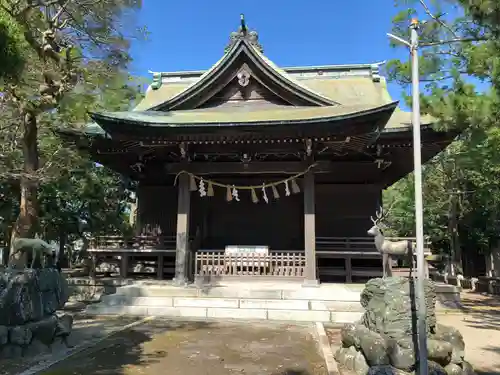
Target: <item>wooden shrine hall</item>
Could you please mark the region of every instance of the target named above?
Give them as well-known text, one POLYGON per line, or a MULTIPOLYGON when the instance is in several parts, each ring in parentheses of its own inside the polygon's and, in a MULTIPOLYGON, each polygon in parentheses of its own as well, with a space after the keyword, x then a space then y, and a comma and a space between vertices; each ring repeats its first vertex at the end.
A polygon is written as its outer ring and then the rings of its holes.
MULTIPOLYGON (((257 32, 248 29, 243 18, 238 31, 233 32, 220 60, 206 71, 162 72, 153 74, 153 81, 141 102, 132 111, 91 113, 93 122, 82 129, 62 129, 58 132, 64 139, 89 152, 93 160, 137 182, 137 203, 133 209, 135 236, 126 237, 115 233, 93 239, 90 251, 96 259, 113 259, 118 262, 122 278, 133 272, 154 272, 158 278, 173 276, 180 284, 192 278, 283 278, 304 280, 305 284, 316 284, 318 280, 341 279, 350 282, 360 277, 381 276, 381 258, 367 232, 371 225, 370 217, 380 205, 382 190, 410 173, 413 167, 411 115, 398 109, 398 103, 392 100, 379 70, 382 63, 279 68, 264 55, 257 32)), ((424 116, 422 120, 422 155, 424 163, 445 148, 455 135, 433 130, 432 119, 424 116)))

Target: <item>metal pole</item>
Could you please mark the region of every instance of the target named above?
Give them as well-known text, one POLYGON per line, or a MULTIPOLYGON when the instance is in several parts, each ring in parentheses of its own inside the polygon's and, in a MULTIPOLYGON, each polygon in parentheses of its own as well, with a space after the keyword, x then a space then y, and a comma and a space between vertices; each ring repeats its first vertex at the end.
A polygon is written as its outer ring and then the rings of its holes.
POLYGON ((426 278, 424 253, 423 216, 422 179, 421 150, 420 117, 419 71, 418 60, 418 20, 412 20, 410 28, 411 30, 411 45, 410 49, 411 53, 412 81, 412 113, 413 135, 414 159, 415 206, 416 228, 416 247, 417 269, 417 278, 415 288, 418 303, 417 308, 417 331, 419 347, 419 375, 427 375, 428 371, 427 356, 426 327, 425 279, 426 278))

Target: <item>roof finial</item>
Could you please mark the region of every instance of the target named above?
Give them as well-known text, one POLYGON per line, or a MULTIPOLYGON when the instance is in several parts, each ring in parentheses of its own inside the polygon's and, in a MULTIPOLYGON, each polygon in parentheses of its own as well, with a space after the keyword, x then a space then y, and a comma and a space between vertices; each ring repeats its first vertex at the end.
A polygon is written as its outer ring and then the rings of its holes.
POLYGON ((248 30, 246 24, 245 20, 244 15, 242 12, 240 15, 240 24, 241 22, 240 30, 245 34, 246 34, 248 30))
POLYGON ((230 33, 230 40, 228 44, 225 49, 226 54, 234 45, 236 45, 238 41, 243 40, 250 44, 260 52, 263 53, 263 49, 258 40, 258 33, 255 31, 250 31, 247 26, 245 19, 243 12, 240 16, 240 26, 238 31, 230 33))

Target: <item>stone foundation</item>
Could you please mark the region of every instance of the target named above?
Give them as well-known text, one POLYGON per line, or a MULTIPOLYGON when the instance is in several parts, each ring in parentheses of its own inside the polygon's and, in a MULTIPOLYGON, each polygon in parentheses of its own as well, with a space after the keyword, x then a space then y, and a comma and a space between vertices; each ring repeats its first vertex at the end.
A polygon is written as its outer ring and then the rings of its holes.
POLYGON ((67 338, 71 332, 73 321, 72 316, 68 315, 59 316, 54 314, 46 317, 38 321, 15 326, 0 326, 0 359, 9 358, 17 358, 25 356, 34 356, 44 352, 49 351, 53 343, 58 339, 67 344, 67 338))
MULTIPOLYGON (((414 372, 418 366, 416 352, 417 343, 416 328, 416 309, 414 295, 414 285, 407 278, 389 277, 384 279, 378 278, 369 281, 361 295, 361 303, 365 311, 359 323, 347 324, 342 328, 342 346, 335 354, 335 358, 340 365, 348 370, 355 371, 358 375, 393 374, 402 374, 414 372)), ((470 364, 464 360, 465 343, 459 331, 452 327, 437 324, 435 312, 436 295, 435 284, 431 281, 426 281, 425 293, 426 299, 427 316, 426 327, 427 331, 428 363, 430 374, 457 375, 470 375, 474 373, 470 364)))
POLYGON ((68 277, 67 281, 69 288, 69 300, 83 302, 87 303, 100 301, 104 296, 116 293, 117 289, 122 286, 134 284, 134 280, 129 280, 117 278, 101 278, 79 277, 68 277))
POLYGON ((56 311, 62 308, 68 299, 68 288, 65 278, 55 269, 49 268, 47 269, 25 269, 21 270, 7 269, 0 273, 0 358, 13 358, 25 355, 35 355, 50 347, 58 337, 65 342, 72 330, 73 318, 69 315, 57 315, 56 311))

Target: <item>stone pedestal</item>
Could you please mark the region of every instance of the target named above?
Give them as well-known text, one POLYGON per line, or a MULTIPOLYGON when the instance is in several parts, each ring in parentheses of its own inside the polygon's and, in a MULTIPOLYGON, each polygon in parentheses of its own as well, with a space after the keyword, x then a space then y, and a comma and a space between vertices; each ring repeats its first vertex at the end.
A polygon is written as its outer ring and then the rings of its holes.
POLYGON ((0 273, 0 358, 9 358, 27 355, 36 355, 45 348, 49 348, 58 336, 65 342, 71 331, 73 322, 72 316, 66 315, 57 315, 56 311, 62 308, 68 299, 68 286, 64 277, 56 269, 49 268, 45 269, 24 269, 20 270, 6 269, 0 273))
MULTIPOLYGON (((346 324, 342 330, 342 347, 336 352, 335 357, 339 364, 349 370, 354 371, 359 375, 398 374, 410 373, 416 370, 418 364, 416 326, 416 307, 413 281, 399 277, 370 279, 361 295, 361 303, 365 311, 360 321, 355 324, 346 324)), ((464 360, 465 343, 461 334, 455 328, 437 324, 435 312, 436 295, 434 283, 428 279, 425 290, 427 313, 427 337, 429 374, 456 375, 470 375, 474 373, 470 364, 464 360)))

